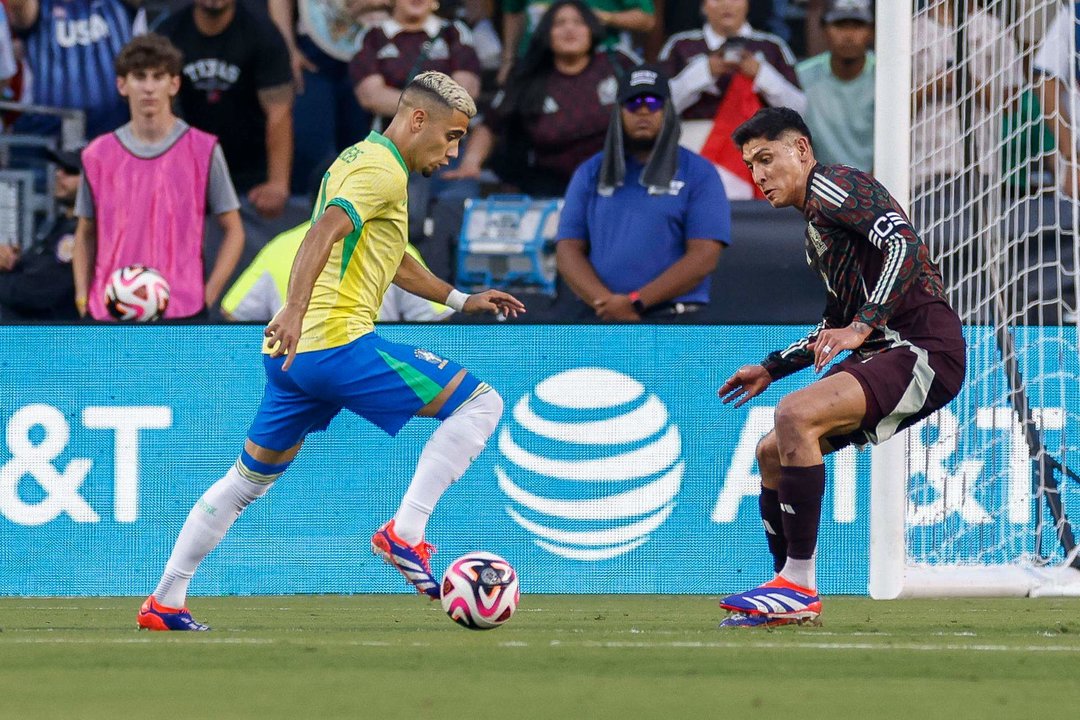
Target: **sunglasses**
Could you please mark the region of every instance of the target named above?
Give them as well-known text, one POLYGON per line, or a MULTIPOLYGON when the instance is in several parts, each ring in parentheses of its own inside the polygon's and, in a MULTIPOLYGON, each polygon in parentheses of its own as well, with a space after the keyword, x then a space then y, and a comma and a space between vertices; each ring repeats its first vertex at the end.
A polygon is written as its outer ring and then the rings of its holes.
POLYGON ((657 112, 663 109, 664 103, 663 99, 653 95, 639 95, 625 102, 624 105, 625 109, 631 112, 635 112, 644 106, 651 112, 657 112))

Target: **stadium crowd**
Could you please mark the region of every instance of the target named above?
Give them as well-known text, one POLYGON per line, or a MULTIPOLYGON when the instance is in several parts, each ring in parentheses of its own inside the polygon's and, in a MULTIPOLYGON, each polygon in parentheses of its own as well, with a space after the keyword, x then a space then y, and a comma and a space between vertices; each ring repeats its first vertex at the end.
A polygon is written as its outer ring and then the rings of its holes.
MULTIPOLYGON (((693 286, 675 282, 664 292, 641 291, 693 248, 703 222, 671 221, 653 236, 618 238, 644 257, 652 242, 664 247, 654 265, 627 270, 635 286, 601 280, 591 268, 610 266, 612 226, 590 230, 593 196, 604 193, 601 164, 617 152, 621 167, 636 153, 633 139, 612 144, 614 126, 624 124, 617 109, 665 119, 623 172, 640 173, 651 157, 673 143, 713 166, 722 182, 705 193, 718 218, 705 237, 717 246, 731 242, 729 203, 762 198, 729 135, 762 106, 788 106, 805 115, 820 160, 873 171, 874 66, 873 0, 333 0, 195 0, 192 4, 144 0, 3 0, 0 28, 0 76, 6 100, 85 112, 85 143, 126 125, 130 99, 119 94, 115 61, 132 38, 149 31, 166 37, 182 54, 174 111, 183 124, 217 137, 232 187, 214 193, 214 214, 233 207, 222 196, 236 195, 245 247, 227 269, 211 261, 221 247, 232 248, 238 239, 208 222, 202 266, 234 281, 274 236, 294 230, 310 211, 311 198, 325 169, 342 150, 384 126, 405 83, 427 69, 448 73, 478 99, 480 110, 456 160, 429 179, 416 174, 410 182, 410 241, 437 274, 454 282, 455 245, 466 199, 505 193, 564 199, 574 218, 560 224, 556 238, 561 295, 592 306, 569 317, 598 321, 662 320, 709 301, 708 288, 686 294, 693 286), (619 95, 620 84, 645 61, 661 75, 663 83, 631 98, 619 95), (623 311, 599 311, 596 302, 615 294, 623 311), (589 178, 578 177, 592 158, 589 178)), ((85 296, 19 297, 25 273, 51 272, 68 292, 82 293, 86 278, 70 284, 71 243, 57 242, 56 229, 73 201, 52 181, 58 208, 22 247, 0 245, 0 321, 64 319, 87 306, 85 296), (34 255, 50 260, 45 270, 29 262, 34 255)), ((62 163, 16 145, 4 155, 12 168, 20 162, 69 174, 84 169, 71 161, 72 144, 54 116, 8 112, 3 134, 45 137, 69 159, 62 163)), ((267 320, 237 311, 249 289, 279 286, 283 268, 266 267, 264 282, 250 276, 225 297, 227 308, 207 307, 198 317, 267 320)), ((952 19, 937 12, 918 15, 917 49, 948 64, 951 51, 939 42, 952 19)), ((1030 71, 1036 38, 1019 37, 1003 48, 981 46, 979 33, 970 33, 969 71, 977 76, 981 54, 1014 52, 1030 71)), ((933 113, 934 93, 953 76, 948 72, 928 78, 917 93, 916 112, 933 113)), ((938 183, 957 170, 949 157, 917 180, 938 183)), ((1068 127, 1055 125, 1034 143, 1072 142, 1068 127)), ((1000 37, 993 14, 976 9, 984 36, 1000 37)), ((292 254, 278 251, 259 262, 288 266, 292 254)), ((1052 46, 1042 62, 1054 83, 1052 46)), ((442 319, 448 313, 427 309, 415 317, 442 319)), ((946 116, 938 131, 958 132, 946 116)), ((199 296, 216 304, 219 292, 199 296)), ((96 195, 84 176, 84 193, 96 195)))

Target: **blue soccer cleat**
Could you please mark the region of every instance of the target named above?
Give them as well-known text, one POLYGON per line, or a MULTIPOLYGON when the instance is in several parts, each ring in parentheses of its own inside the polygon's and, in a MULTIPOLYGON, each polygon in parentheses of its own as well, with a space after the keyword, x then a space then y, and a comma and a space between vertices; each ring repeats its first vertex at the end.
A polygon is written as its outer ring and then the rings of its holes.
POLYGON ((416 588, 417 592, 433 600, 440 600, 439 581, 434 577, 430 563, 430 557, 435 551, 434 546, 423 541, 414 546, 409 544, 398 536, 394 529, 394 520, 390 520, 373 535, 371 542, 373 552, 395 568, 416 588))
POLYGON ((803 624, 802 621, 792 618, 787 618, 771 617, 767 615, 757 614, 731 613, 731 615, 720 622, 719 627, 723 629, 732 628, 751 628, 764 627, 769 628, 790 625, 798 625, 803 624))
POLYGON ((720 607, 733 613, 749 615, 763 615, 773 619, 816 620, 820 615, 822 608, 821 600, 815 591, 795 585, 782 577, 778 576, 771 581, 751 590, 729 596, 720 601, 720 607))
POLYGON ((137 617, 137 625, 139 629, 145 629, 155 631, 209 631, 210 627, 194 620, 187 608, 169 608, 158 603, 152 594, 142 605, 137 617))

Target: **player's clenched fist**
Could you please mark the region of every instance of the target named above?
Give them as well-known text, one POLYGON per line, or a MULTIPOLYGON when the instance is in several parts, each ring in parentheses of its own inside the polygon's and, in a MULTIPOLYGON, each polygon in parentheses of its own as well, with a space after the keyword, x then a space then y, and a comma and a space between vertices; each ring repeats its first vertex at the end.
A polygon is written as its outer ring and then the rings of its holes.
POLYGON ((765 367, 759 364, 753 364, 742 367, 726 380, 717 393, 725 404, 735 401, 735 408, 740 407, 752 398, 763 392, 773 380, 765 367))

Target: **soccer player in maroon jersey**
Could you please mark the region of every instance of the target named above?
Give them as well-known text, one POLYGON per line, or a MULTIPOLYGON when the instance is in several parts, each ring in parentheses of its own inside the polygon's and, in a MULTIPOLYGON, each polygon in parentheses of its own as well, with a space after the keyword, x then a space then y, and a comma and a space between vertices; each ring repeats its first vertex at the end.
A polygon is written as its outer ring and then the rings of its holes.
POLYGON ((781 399, 775 411, 775 426, 756 447, 763 485, 759 505, 777 577, 756 589, 726 597, 719 605, 732 613, 720 627, 768 626, 817 621, 822 609, 813 569, 825 478, 823 455, 853 444, 880 443, 946 405, 958 394, 965 374, 965 343, 959 318, 948 302, 939 271, 899 204, 877 180, 847 165, 819 165, 814 156, 811 135, 800 115, 789 108, 764 108, 735 130, 733 137, 755 182, 773 207, 795 206, 807 219, 806 252, 808 263, 826 284, 827 298, 823 319, 806 337, 754 364, 741 367, 718 389, 723 402, 740 406, 761 393, 774 381, 811 365, 819 372, 846 350, 850 355, 828 369, 821 379, 781 399))

